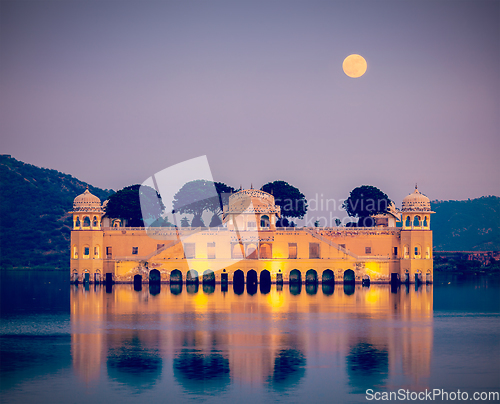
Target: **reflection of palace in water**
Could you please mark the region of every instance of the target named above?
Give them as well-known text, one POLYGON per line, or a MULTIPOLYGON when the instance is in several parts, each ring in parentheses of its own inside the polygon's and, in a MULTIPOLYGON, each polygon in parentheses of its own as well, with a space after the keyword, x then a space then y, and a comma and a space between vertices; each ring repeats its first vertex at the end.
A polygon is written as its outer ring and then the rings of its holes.
MULTIPOLYGON (((152 388, 164 377, 170 378, 190 392, 224 391, 231 384, 258 386, 266 384, 276 390, 284 390, 301 382, 308 374, 311 361, 318 356, 332 358, 345 373, 349 384, 354 391, 375 386, 390 387, 391 383, 404 384, 414 389, 426 389, 429 377, 433 334, 432 329, 432 285, 404 286, 396 289, 388 285, 373 285, 369 287, 345 285, 321 285, 315 288, 276 285, 266 293, 235 293, 233 288, 223 293, 218 287, 205 288, 182 285, 146 285, 139 291, 128 285, 118 285, 111 287, 74 285, 71 293, 72 354, 74 367, 81 380, 90 385, 105 377, 134 389, 152 388)), ((334 371, 326 367, 323 372, 334 371)))
POLYGON ((273 195, 254 189, 241 190, 231 195, 223 214, 224 226, 214 228, 152 227, 148 229, 124 227, 124 221, 105 216, 105 204, 87 190, 74 199, 70 265, 73 282, 95 282, 146 283, 150 282, 189 283, 202 278, 206 282, 235 283, 359 283, 363 282, 394 283, 432 283, 433 275, 431 212, 429 199, 417 190, 403 199, 401 212, 392 203, 386 213, 374 217, 376 227, 286 228, 276 227, 276 221, 280 214, 280 207, 276 205, 273 195))

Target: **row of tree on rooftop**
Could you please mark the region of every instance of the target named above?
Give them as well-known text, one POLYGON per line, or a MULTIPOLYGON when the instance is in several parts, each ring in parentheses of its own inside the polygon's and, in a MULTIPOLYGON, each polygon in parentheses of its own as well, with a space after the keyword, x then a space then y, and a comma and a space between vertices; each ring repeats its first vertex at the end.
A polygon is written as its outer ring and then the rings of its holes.
MULTIPOLYGON (((162 227, 175 226, 168 220, 168 215, 177 213, 193 215, 191 222, 185 215, 181 220, 180 227, 205 227, 202 217, 204 212, 211 212, 213 216, 208 226, 213 227, 222 226, 222 219, 223 207, 228 205, 230 195, 238 191, 235 188, 221 182, 215 182, 203 180, 195 180, 184 184, 174 197, 171 212, 165 212, 166 208, 159 194, 151 188, 136 184, 122 189, 109 197, 105 209, 108 217, 125 219, 130 227, 144 227, 144 219, 150 219, 154 220, 151 226, 162 227), (144 218, 142 212, 148 212, 151 217, 144 218), (144 207, 141 211, 141 201, 144 207)), ((370 216, 386 212, 391 202, 387 195, 374 186, 363 185, 352 190, 349 197, 344 201, 343 206, 349 216, 357 218, 359 223, 365 227, 374 224, 370 216)), ((294 219, 302 219, 307 212, 308 204, 305 195, 296 187, 282 180, 277 180, 263 185, 260 189, 274 196, 276 205, 281 208, 281 217, 277 223, 277 227, 295 227, 294 219)))

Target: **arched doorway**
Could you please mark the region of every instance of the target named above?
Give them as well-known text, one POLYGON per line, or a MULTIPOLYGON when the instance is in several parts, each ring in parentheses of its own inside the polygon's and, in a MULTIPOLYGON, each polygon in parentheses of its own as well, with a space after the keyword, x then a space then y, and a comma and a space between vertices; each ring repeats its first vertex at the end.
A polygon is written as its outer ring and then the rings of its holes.
POLYGON ((290 272, 289 277, 289 283, 298 283, 300 284, 302 282, 301 277, 301 273, 299 270, 295 269, 294 269, 290 272))
POLYGON ((215 284, 215 275, 213 271, 209 269, 203 272, 203 284, 215 284))
POLYGON ((328 269, 327 268, 324 272, 323 270, 322 279, 322 283, 331 284, 335 282, 334 273, 332 270, 328 269))
POLYGON ((97 271, 94 274, 94 283, 97 284, 101 283, 101 274, 99 270, 95 270, 97 271))
POLYGON ((142 276, 138 274, 136 275, 135 275, 133 279, 134 283, 134 290, 138 291, 142 290, 142 276))
POLYGON ((149 282, 152 283, 160 283, 161 279, 161 275, 159 271, 159 270, 154 269, 149 272, 149 282))
POLYGON ((186 275, 186 283, 197 283, 199 282, 198 273, 196 270, 192 269, 188 271, 186 275))
POLYGON ((258 282, 258 278, 257 273, 256 271, 252 269, 247 272, 247 284, 257 284, 258 282))
POLYGON ((260 221, 260 227, 262 228, 266 228, 270 227, 270 223, 269 216, 267 215, 262 215, 260 221))
POLYGON ((306 272, 306 280, 305 278, 306 285, 309 284, 316 284, 318 281, 317 273, 316 270, 312 269, 311 269, 306 272))
POLYGON ((177 269, 175 269, 171 272, 170 277, 170 283, 182 283, 183 281, 183 279, 181 271, 177 269))
POLYGON ((233 275, 233 284, 244 284, 244 272, 241 270, 239 269, 235 271, 233 275))
POLYGON ((354 284, 355 282, 355 274, 353 270, 349 269, 347 269, 344 273, 344 284, 354 284))
POLYGON ((269 271, 264 269, 264 270, 261 271, 260 276, 260 283, 263 284, 271 284, 271 275, 269 271))
POLYGON ((239 269, 234 272, 233 277, 233 288, 234 292, 236 295, 240 295, 244 292, 245 284, 244 274, 242 270, 239 269))

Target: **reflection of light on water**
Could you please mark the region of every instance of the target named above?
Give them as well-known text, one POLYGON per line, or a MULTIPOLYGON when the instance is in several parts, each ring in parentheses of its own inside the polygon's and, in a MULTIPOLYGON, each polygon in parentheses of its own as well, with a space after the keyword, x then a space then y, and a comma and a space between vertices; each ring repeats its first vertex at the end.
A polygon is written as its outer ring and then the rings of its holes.
POLYGON ((208 296, 204 293, 196 293, 198 294, 194 295, 193 301, 195 305, 199 308, 206 307, 208 303, 208 296))
POLYGON ((267 297, 267 300, 270 306, 276 309, 280 308, 283 306, 284 302, 284 297, 282 292, 279 292, 275 290, 271 290, 267 297))
POLYGON ((373 304, 379 301, 380 297, 381 289, 379 288, 370 288, 365 294, 365 299, 366 303, 373 304))

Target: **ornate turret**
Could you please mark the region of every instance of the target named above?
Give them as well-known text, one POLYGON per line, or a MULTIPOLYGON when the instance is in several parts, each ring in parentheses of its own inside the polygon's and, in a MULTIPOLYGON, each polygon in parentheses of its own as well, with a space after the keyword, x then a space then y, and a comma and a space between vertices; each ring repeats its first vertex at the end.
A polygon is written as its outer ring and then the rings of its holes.
POLYGON ((276 216, 280 217, 280 207, 276 205, 274 196, 264 191, 252 189, 238 191, 230 196, 228 206, 224 207, 224 221, 227 222, 230 229, 234 229, 235 227, 239 230, 275 229, 275 220, 276 216))
POLYGON ((402 280, 409 283, 410 280, 417 282, 423 282, 424 273, 426 282, 432 282, 432 233, 430 230, 430 215, 435 212, 431 211, 431 207, 429 198, 422 194, 418 189, 416 184, 414 192, 403 199, 402 206, 402 223, 401 242, 403 250, 402 253, 402 280))
POLYGON ((72 212, 73 214, 74 230, 100 230, 101 226, 101 218, 104 213, 102 208, 100 199, 89 191, 88 185, 84 193, 79 195, 74 199, 72 212))
POLYGON ((403 229, 410 229, 417 228, 430 230, 430 214, 434 213, 436 212, 431 211, 431 207, 429 198, 421 193, 415 185, 415 191, 404 198, 402 202, 402 211, 403 229))
POLYGON ((72 274, 72 281, 76 282, 80 281, 87 282, 100 282, 103 271, 103 257, 102 253, 103 241, 103 234, 101 222, 104 212, 99 198, 91 193, 87 187, 85 191, 74 199, 72 212, 73 216, 73 230, 71 233, 71 258, 70 262, 72 274))

